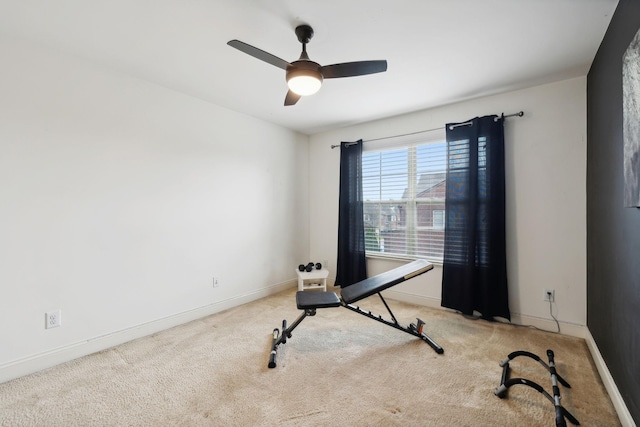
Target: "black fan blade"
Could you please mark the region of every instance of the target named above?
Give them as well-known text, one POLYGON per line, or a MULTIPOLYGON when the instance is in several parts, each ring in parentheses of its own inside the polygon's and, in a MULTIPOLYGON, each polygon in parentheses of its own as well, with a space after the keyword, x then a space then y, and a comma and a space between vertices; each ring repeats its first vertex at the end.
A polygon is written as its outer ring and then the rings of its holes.
POLYGON ((343 63, 329 65, 321 67, 321 72, 324 78, 336 78, 357 76, 383 72, 387 70, 387 60, 375 60, 373 61, 366 61, 343 63))
POLYGON ((284 105, 287 106, 295 105, 297 102, 301 97, 301 95, 299 95, 289 90, 287 93, 285 100, 284 105))
POLYGON ((269 53, 245 43, 238 40, 230 40, 227 44, 251 56, 285 70, 290 63, 269 53))

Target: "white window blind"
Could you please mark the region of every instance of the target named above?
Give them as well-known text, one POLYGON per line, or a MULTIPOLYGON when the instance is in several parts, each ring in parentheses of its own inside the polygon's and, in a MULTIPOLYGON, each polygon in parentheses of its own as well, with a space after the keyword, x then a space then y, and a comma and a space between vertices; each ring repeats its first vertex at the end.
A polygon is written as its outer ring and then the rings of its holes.
POLYGON ((406 137, 396 137, 390 140, 365 143, 362 164, 366 252, 370 255, 411 258, 420 258, 441 262, 443 255, 444 233, 444 211, 446 183, 446 146, 444 129, 406 137))

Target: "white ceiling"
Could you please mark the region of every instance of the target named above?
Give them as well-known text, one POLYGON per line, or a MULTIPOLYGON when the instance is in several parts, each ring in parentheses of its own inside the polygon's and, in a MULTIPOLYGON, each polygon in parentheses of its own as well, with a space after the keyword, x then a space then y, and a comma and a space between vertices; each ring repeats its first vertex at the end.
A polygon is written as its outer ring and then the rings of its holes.
POLYGON ((94 61, 117 71, 307 134, 482 96, 568 78, 586 75, 619 0, 55 0, 0 0, 0 33, 33 41, 67 53, 94 61), (310 58, 322 65, 353 61, 387 59, 388 72, 358 77, 326 80, 318 94, 301 99, 296 106, 284 107, 283 102, 287 88, 283 70, 258 60, 226 45, 229 40, 238 39, 289 61, 299 58, 301 48, 293 29, 302 22, 314 27, 315 35, 307 47, 310 58))

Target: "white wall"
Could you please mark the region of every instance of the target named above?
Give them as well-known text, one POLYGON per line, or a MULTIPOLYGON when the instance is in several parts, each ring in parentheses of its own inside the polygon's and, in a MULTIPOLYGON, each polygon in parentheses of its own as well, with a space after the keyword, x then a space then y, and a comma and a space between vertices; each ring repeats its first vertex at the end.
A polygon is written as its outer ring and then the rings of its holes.
MULTIPOLYGON (((0 381, 20 375, 254 299, 296 284, 292 266, 307 260, 326 261, 335 276, 339 163, 339 150, 329 148, 343 140, 369 139, 428 129, 480 115, 524 110, 526 117, 508 119, 506 127, 508 266, 511 308, 515 322, 549 325, 548 305, 542 301, 543 288, 556 289, 556 312, 565 329, 586 324, 585 270, 586 78, 579 78, 345 128, 308 137, 103 68, 91 63, 0 36, 0 325, 0 381), (61 308, 63 326, 44 330, 44 312, 61 308), (218 289, 210 286, 214 274, 221 281, 218 289)), ((441 270, 437 269, 393 289, 393 297, 430 305, 439 306, 441 270)), ((375 274, 398 265, 394 261, 369 260, 369 273, 375 274)))
MULTIPOLYGON (((507 119, 505 127, 506 149, 507 235, 509 298, 513 322, 533 324, 555 330, 555 325, 549 315, 549 304, 543 301, 544 288, 556 290, 554 313, 562 324, 562 332, 580 335, 586 321, 586 78, 578 78, 441 107, 318 134, 311 137, 310 165, 313 172, 310 177, 310 223, 311 259, 329 259, 333 278, 335 271, 339 176, 339 149, 330 149, 331 144, 360 139, 372 139, 440 127, 449 122, 465 121, 476 116, 524 111, 525 117, 507 119)), ((427 305, 439 306, 441 295, 441 268, 437 267, 434 271, 394 288, 394 297, 427 305)), ((399 265, 395 262, 369 259, 369 276, 399 265)))
POLYGON ((295 284, 294 268, 308 253, 308 137, 97 66, 88 62, 5 37, 0 37, 0 277, 0 381, 247 301, 295 284), (62 309, 62 327, 45 331, 44 312, 62 309), (219 277, 220 287, 212 288, 212 276, 219 277))

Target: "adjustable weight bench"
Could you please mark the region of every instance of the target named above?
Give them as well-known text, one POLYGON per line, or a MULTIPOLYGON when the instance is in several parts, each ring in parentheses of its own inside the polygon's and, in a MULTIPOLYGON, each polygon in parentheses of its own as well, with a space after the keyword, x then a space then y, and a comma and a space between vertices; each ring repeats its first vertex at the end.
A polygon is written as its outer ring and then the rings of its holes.
POLYGON ((400 325, 391 311, 387 303, 381 295, 382 291, 400 283, 427 272, 433 269, 433 265, 423 260, 417 260, 410 263, 381 274, 366 279, 341 289, 340 297, 334 292, 300 291, 296 293, 297 308, 303 310, 302 314, 288 327, 285 319, 282 324, 282 334, 278 328, 273 330, 272 345, 268 367, 276 368, 276 358, 278 346, 286 343, 287 338, 291 338, 293 330, 308 316, 314 316, 317 309, 337 307, 341 306, 355 312, 424 340, 428 344, 440 355, 445 351, 423 331, 424 322, 418 318, 416 324, 412 323, 407 327, 400 325), (391 320, 384 319, 381 315, 377 315, 352 304, 375 294, 378 295, 391 316, 391 320))

